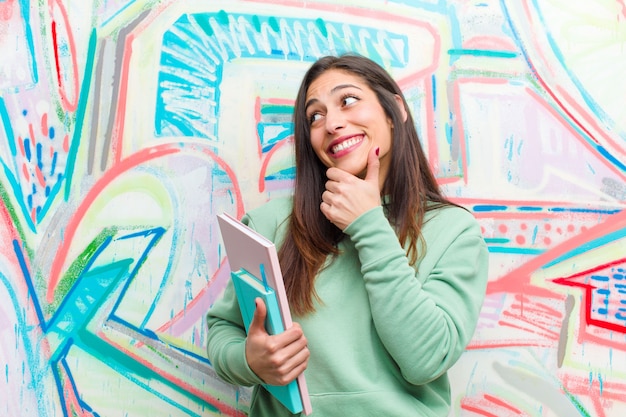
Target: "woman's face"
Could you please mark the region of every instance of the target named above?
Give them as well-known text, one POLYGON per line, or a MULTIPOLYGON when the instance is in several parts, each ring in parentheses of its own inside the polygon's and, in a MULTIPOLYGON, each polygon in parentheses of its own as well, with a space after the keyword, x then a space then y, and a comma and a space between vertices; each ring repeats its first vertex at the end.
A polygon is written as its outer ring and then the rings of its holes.
POLYGON ((325 72, 312 82, 307 91, 305 103, 305 113, 310 126, 310 141, 315 152, 326 167, 336 167, 362 178, 365 176, 369 151, 373 148, 379 147, 380 173, 381 185, 386 177, 391 157, 392 135, 392 121, 385 113, 375 93, 362 78, 345 71, 332 69, 325 72))

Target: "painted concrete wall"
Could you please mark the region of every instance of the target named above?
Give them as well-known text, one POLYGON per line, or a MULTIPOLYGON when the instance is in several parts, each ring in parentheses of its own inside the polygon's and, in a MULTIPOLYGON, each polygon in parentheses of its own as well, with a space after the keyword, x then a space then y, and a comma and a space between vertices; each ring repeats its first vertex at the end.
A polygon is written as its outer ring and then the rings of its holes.
POLYGON ((453 416, 622 416, 626 414, 626 110, 626 3, 622 0, 403 0, 296 1, 0 0, 0 411, 2 416, 243 416, 248 406, 250 392, 220 383, 205 356, 206 332, 204 314, 225 286, 227 270, 214 215, 226 211, 237 216, 275 196, 289 194, 293 176, 290 111, 300 78, 311 62, 323 54, 356 51, 379 61, 394 75, 406 93, 435 173, 448 194, 471 210, 480 221, 491 253, 490 285, 475 337, 453 374, 453 416))

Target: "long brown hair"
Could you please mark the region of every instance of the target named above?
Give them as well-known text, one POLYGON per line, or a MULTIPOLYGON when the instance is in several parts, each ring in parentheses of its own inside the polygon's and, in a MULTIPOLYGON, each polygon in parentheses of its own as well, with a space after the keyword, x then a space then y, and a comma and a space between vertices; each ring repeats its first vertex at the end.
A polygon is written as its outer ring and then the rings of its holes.
POLYGON ((390 168, 380 194, 386 196, 383 205, 390 223, 394 226, 400 242, 406 243, 407 253, 411 262, 416 262, 422 245, 421 230, 425 212, 435 207, 452 203, 442 195, 420 143, 411 113, 401 90, 386 70, 370 59, 357 55, 323 56, 311 66, 304 76, 297 95, 293 113, 296 169, 292 210, 285 239, 278 253, 289 301, 295 314, 302 315, 315 311, 313 301, 317 296, 314 289, 314 279, 330 254, 334 256, 339 253, 337 244, 344 236, 343 232, 324 217, 320 210, 321 196, 325 189, 327 167, 317 157, 310 143, 310 127, 305 112, 306 94, 311 83, 324 72, 333 69, 345 71, 362 78, 375 93, 386 114, 392 121, 392 147, 390 168), (396 100, 396 96, 401 97, 407 116, 405 121, 396 100))

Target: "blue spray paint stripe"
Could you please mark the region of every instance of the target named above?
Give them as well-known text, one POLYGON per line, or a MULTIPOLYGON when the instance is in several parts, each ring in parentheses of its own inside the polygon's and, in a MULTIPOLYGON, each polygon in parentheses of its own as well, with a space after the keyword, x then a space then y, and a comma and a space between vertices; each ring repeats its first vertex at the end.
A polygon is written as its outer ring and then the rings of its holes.
POLYGON ((509 207, 504 205, 474 205, 473 207, 472 205, 472 210, 476 212, 487 212, 504 211, 508 210, 509 207))
MULTIPOLYGON (((47 370, 48 364, 39 360, 39 357, 34 354, 35 351, 28 336, 32 330, 32 326, 28 326, 24 316, 27 306, 22 305, 19 300, 10 280, 0 272, 0 282, 4 285, 7 290, 8 296, 12 304, 13 309, 16 314, 17 322, 15 332, 16 335, 21 335, 21 338, 27 358, 26 363, 23 367, 27 367, 33 379, 29 388, 35 391, 36 398, 47 398, 46 385, 42 381, 44 372, 47 370)), ((37 401, 37 407, 40 416, 47 416, 44 401, 37 401)), ((33 299, 33 305, 37 306, 36 299, 33 299)), ((29 285, 29 292, 31 287, 29 285)))
POLYGON ((569 252, 554 259, 545 265, 544 264, 543 268, 547 268, 591 250, 598 248, 614 241, 622 239, 626 237, 626 228, 606 234, 599 238, 585 243, 570 251, 569 252))
MULTIPOLYGON (((57 176, 57 180, 53 187, 47 187, 47 196, 53 195, 57 195, 60 191, 63 184, 64 175, 60 172, 57 176)), ((44 204, 41 208, 37 215, 37 223, 41 222, 48 211, 50 207, 54 202, 52 198, 47 198, 44 204)))
POLYGON ((84 271, 66 295, 50 322, 48 333, 56 333, 62 341, 59 347, 53 353, 52 357, 55 358, 72 337, 79 332, 85 329, 95 314, 102 306, 107 297, 127 274, 129 266, 133 263, 133 259, 126 259, 107 265, 84 271))
POLYGON ((121 14, 132 5, 137 2, 135 1, 137 0, 128 0, 113 14, 107 19, 101 23, 100 28, 105 27, 113 20, 121 14))
POLYGON ((23 139, 24 153, 26 158, 30 163, 31 161, 32 156, 31 151, 31 145, 30 147, 31 142, 30 138, 26 137, 23 139))
POLYGON ((14 194, 17 203, 22 213, 22 219, 27 226, 32 232, 36 233, 36 228, 30 216, 30 213, 25 204, 25 200, 23 192, 12 172, 6 164, 2 161, 0 161, 4 170, 5 178, 9 183, 10 187, 14 194))
POLYGON ((523 248, 517 247, 510 247, 494 246, 488 245, 488 253, 502 253, 509 254, 532 255, 540 255, 546 252, 546 249, 523 248))
POLYGON ((31 28, 30 15, 30 0, 19 0, 20 10, 23 17, 24 27, 24 31, 29 51, 30 57, 31 70, 31 74, 33 78, 33 83, 37 84, 39 80, 39 76, 35 54, 34 40, 31 28))
POLYGON ((43 169, 42 152, 42 145, 41 143, 37 143, 36 148, 36 162, 39 169, 41 170, 43 169))
MULTIPOLYGON (((335 45, 336 53, 347 52, 356 48, 350 47, 350 43, 367 42, 371 57, 383 61, 382 57, 373 47, 373 41, 380 38, 374 29, 363 26, 349 25, 350 31, 361 35, 349 37, 346 45, 345 33, 346 29, 345 23, 290 18, 279 19, 245 14, 231 14, 222 11, 215 13, 201 13, 183 16, 174 24, 175 32, 171 29, 164 33, 162 45, 161 68, 159 74, 155 118, 155 135, 174 134, 206 138, 216 140, 218 129, 217 104, 212 107, 210 113, 200 118, 195 116, 194 107, 184 101, 199 99, 189 94, 189 85, 194 83, 199 91, 211 91, 215 96, 208 100, 218 103, 224 62, 235 59, 248 58, 286 59, 315 61, 317 52, 309 46, 304 35, 300 36, 307 23, 318 30, 322 23, 328 39, 337 39, 335 45), (178 57, 176 51, 181 48, 195 50, 206 58, 202 66, 194 66, 178 57), (261 40, 270 43, 268 53, 262 45, 254 52, 249 52, 248 47, 241 41, 242 37, 255 42, 263 37, 253 30, 267 25, 271 28, 264 31, 268 36, 261 40), (277 43, 282 36, 271 36, 270 29, 279 34, 293 27, 294 31, 289 31, 289 41, 283 46, 277 43), (183 36, 195 39, 202 38, 202 44, 194 48, 183 36), (229 36, 233 31, 242 32, 246 35, 229 36), (289 48, 287 52, 281 52, 281 48, 289 48), (301 41, 299 45, 294 44, 295 39, 301 41), (165 102, 165 96, 174 98, 165 102), (302 50, 293 49, 300 46, 302 50)), ((382 43, 391 66, 404 67, 408 59, 408 38, 404 35, 385 31, 388 43, 382 43)))
MULTIPOLYGON (((93 29, 90 36, 89 43, 86 55, 86 61, 85 65, 84 78, 80 88, 80 92, 76 114, 76 121, 67 158, 66 172, 65 175, 66 182, 64 199, 68 202, 70 194, 72 181, 74 173, 77 156, 81 138, 83 134, 82 130, 85 119, 86 109, 89 97, 91 80, 92 79, 97 40, 97 34, 95 29, 93 29)), ((53 195, 47 200, 53 200, 55 195, 53 195)), ((42 210, 41 217, 47 213, 42 210)))
POLYGON ((454 56, 460 56, 467 55, 479 57, 489 57, 498 58, 513 59, 519 57, 519 53, 515 52, 505 51, 485 50, 481 49, 451 49, 447 51, 449 55, 454 56))
POLYGON ((4 100, 0 95, 0 119, 2 122, 11 154, 15 157, 17 154, 17 150, 15 142, 15 137, 11 122, 6 105, 4 100))
MULTIPOLYGON (((127 235, 116 239, 117 240, 131 239, 139 237, 144 237, 149 239, 143 252, 138 258, 133 269, 129 273, 129 277, 120 293, 120 296, 113 307, 111 312, 111 316, 114 316, 123 299, 124 295, 132 281, 135 277, 139 269, 147 258, 149 252, 153 247, 158 242, 165 232, 165 228, 159 227, 127 235)), ((167 279, 172 269, 172 260, 170 256, 168 264, 164 271, 162 280, 158 290, 148 311, 141 326, 143 328, 150 319, 161 297, 165 290, 167 279)))
POLYGON ((539 212, 543 211, 547 213, 555 212, 558 213, 574 213, 595 214, 612 215, 617 214, 623 211, 622 209, 598 209, 574 207, 542 207, 538 206, 534 207, 528 206, 520 206, 518 207, 514 206, 500 205, 478 204, 471 207, 474 212, 500 212, 507 211, 513 213, 520 211, 526 211, 539 212))
MULTIPOLYGON (((19 246, 19 242, 14 241, 14 249, 19 263, 24 275, 24 279, 28 289, 29 294, 32 299, 32 304, 38 318, 40 326, 45 334, 47 331, 47 327, 40 304, 39 299, 35 290, 33 282, 21 250, 19 246)), ((39 374, 32 374, 35 380, 41 379, 40 378, 39 374)), ((42 383, 37 382, 32 385, 44 387, 44 384, 42 383)), ((61 394, 60 399, 64 398, 61 394)), ((38 398, 43 398, 42 396, 38 396, 38 398)), ((42 392, 40 395, 44 395, 42 392)))
POLYGON ((81 332, 80 339, 75 340, 75 346, 83 350, 94 357, 105 357, 109 360, 105 364, 135 385, 147 391, 166 403, 171 405, 185 413, 185 416, 200 417, 204 414, 199 414, 181 404, 174 401, 171 397, 156 390, 149 382, 155 380, 159 382, 186 397, 203 404, 209 411, 214 412, 219 411, 216 407, 199 398, 170 381, 157 372, 136 361, 113 347, 95 335, 87 332, 81 332))

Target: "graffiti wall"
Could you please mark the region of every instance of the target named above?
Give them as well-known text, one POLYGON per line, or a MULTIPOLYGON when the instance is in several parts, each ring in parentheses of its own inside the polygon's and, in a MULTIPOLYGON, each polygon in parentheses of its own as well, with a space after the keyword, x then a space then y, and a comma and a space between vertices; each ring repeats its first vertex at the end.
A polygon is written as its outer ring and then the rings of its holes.
POLYGON ((434 171, 447 194, 473 212, 481 224, 491 257, 489 290, 474 339, 453 372, 453 416, 614 417, 626 415, 626 81, 626 2, 622 0, 358 0, 332 1, 262 0, 151 1, 147 0, 0 0, 0 416, 245 416, 251 392, 220 382, 207 359, 205 313, 227 284, 228 268, 214 215, 226 211, 238 217, 273 197, 291 192, 293 173, 291 110, 300 78, 316 57, 350 51, 369 56, 389 70, 404 89, 434 171))

